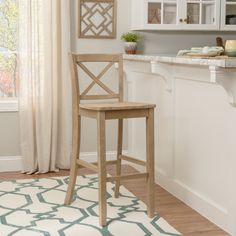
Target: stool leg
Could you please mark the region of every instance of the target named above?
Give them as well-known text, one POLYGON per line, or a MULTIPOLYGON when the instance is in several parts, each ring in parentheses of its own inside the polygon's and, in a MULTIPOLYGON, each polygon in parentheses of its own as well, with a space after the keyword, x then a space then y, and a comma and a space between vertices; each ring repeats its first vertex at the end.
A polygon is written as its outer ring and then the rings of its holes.
MULTIPOLYGON (((121 158, 120 160, 119 156, 122 155, 122 151, 123 135, 123 119, 119 119, 118 122, 118 137, 117 154, 117 160, 116 171, 116 175, 119 176, 121 175, 121 158)), ((120 180, 121 179, 117 179, 115 186, 115 198, 118 198, 119 196, 120 180)))
POLYGON ((105 137, 105 112, 98 112, 97 117, 97 126, 98 132, 97 130, 98 150, 98 167, 99 187, 99 222, 101 226, 106 226, 107 209, 106 200, 106 177, 107 179, 106 170, 106 159, 105 154, 106 156, 105 149, 105 144, 106 146, 105 137))
POLYGON ((146 116, 146 143, 147 167, 148 178, 147 181, 147 209, 148 215, 151 219, 154 215, 155 209, 155 202, 154 190, 155 186, 154 177, 154 109, 149 109, 149 113, 147 118, 146 116))
POLYGON ((79 116, 75 117, 77 118, 73 118, 73 129, 72 148, 72 155, 70 173, 69 182, 66 195, 65 201, 65 205, 69 205, 71 203, 75 186, 77 175, 78 169, 77 160, 79 157, 80 153, 80 149, 81 131, 81 117, 79 116))

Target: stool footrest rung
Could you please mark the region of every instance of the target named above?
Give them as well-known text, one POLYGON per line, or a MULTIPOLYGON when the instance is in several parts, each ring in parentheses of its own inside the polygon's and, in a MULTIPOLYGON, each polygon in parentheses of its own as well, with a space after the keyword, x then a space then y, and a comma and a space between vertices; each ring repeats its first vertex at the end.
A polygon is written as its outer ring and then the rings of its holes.
POLYGON ((128 156, 124 155, 120 155, 119 158, 122 160, 129 161, 127 162, 132 162, 132 163, 144 166, 146 166, 146 162, 141 160, 139 160, 135 158, 128 156))
POLYGON ((115 176, 107 177, 107 182, 110 182, 118 180, 125 180, 138 179, 143 178, 147 179, 148 175, 148 173, 140 173, 136 174, 124 175, 119 176, 115 176))
POLYGON ((96 172, 98 172, 98 168, 97 165, 96 165, 92 163, 90 163, 86 161, 79 159, 78 158, 77 163, 79 166, 80 167, 84 167, 92 170, 96 172))
MULTIPOLYGON (((80 159, 79 160, 78 158, 77 163, 79 166, 79 168, 86 168, 91 169, 97 172, 98 170, 97 168, 98 162, 94 162, 90 163, 80 159)), ((106 166, 111 165, 115 165, 117 164, 117 160, 112 160, 110 161, 106 161, 106 166)))

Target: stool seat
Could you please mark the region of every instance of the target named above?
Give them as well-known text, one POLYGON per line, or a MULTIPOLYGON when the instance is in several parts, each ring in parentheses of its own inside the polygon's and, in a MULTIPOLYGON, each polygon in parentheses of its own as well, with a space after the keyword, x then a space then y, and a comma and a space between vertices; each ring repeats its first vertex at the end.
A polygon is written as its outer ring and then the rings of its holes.
POLYGON ((101 111, 122 110, 145 109, 154 108, 157 106, 154 104, 143 103, 131 102, 110 102, 108 103, 94 103, 84 104, 80 104, 79 107, 88 110, 97 111, 101 111))

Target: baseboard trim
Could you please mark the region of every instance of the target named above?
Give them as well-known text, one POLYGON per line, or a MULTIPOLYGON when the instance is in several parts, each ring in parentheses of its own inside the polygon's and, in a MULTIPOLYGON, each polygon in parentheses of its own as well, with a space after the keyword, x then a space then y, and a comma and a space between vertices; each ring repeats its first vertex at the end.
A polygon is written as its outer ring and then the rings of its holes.
POLYGON ((19 171, 21 170, 22 162, 22 157, 20 156, 7 156, 1 157, 0 155, 0 172, 4 172, 19 171))
MULTIPOLYGON (((0 172, 6 172, 21 171, 22 163, 22 157, 20 156, 8 156, 2 157, 0 155, 0 172)), ((84 159, 89 162, 93 162, 97 161, 97 152, 82 152, 81 155, 81 159, 84 159)), ((116 158, 117 152, 115 151, 107 151, 106 154, 106 159, 109 160, 113 160, 116 158)), ((127 151, 125 150, 124 149, 123 153, 127 154, 127 151)))
POLYGON ((187 205, 218 226, 224 230, 228 232, 229 232, 229 214, 226 208, 225 208, 221 206, 215 202, 187 186, 185 184, 178 180, 169 178, 160 171, 156 169, 155 174, 155 179, 158 184, 173 195, 182 201, 187 205))
MULTIPOLYGON (((227 232, 231 231, 230 230, 229 221, 229 214, 226 208, 223 207, 218 204, 210 199, 209 199, 192 189, 187 186, 183 183, 181 181, 169 178, 165 173, 165 172, 160 169, 155 169, 155 182, 167 191, 190 207, 195 210, 204 217, 218 226, 227 232)), ((131 166, 139 171, 144 171, 143 167, 130 163, 131 166)))

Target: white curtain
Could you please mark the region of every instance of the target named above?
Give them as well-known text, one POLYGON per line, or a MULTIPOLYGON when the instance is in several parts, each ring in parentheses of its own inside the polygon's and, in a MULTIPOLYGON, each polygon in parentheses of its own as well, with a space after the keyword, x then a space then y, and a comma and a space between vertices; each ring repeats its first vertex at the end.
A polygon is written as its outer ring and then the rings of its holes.
POLYGON ((19 0, 19 7, 20 16, 19 27, 19 60, 20 86, 19 93, 20 127, 21 149, 23 158, 22 173, 44 173, 61 169, 69 168, 71 149, 71 103, 68 53, 70 50, 70 0, 19 0))

